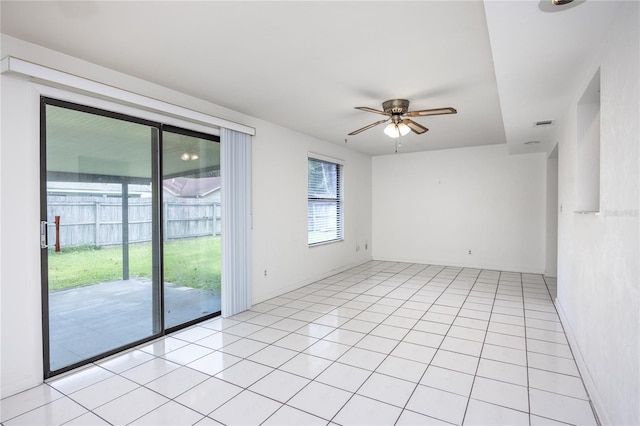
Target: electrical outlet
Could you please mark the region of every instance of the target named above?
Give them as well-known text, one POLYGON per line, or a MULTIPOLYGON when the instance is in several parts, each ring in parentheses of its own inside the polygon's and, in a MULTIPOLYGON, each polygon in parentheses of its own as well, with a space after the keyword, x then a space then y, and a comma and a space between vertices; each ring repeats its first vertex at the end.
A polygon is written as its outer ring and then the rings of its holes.
POLYGON ((369 242, 365 241, 365 250, 368 250, 368 243, 369 242))
POLYGON ((264 277, 267 277, 267 271, 265 268, 264 273, 264 277))
POLYGON ((472 253, 472 252, 469 248, 468 253, 470 256, 472 253))

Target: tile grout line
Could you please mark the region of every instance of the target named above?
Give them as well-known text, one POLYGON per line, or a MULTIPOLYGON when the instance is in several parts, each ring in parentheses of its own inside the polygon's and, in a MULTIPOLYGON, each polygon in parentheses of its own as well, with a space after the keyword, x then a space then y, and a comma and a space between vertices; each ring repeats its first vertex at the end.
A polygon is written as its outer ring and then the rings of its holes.
MULTIPOLYGON (((391 356, 391 354, 398 346, 402 341, 402 340, 403 339, 399 340, 391 351, 385 355, 384 359, 378 363, 376 367, 371 371, 369 375, 358 387, 352 394, 349 398, 342 406, 333 416, 329 421, 330 423, 334 422, 335 418, 340 412, 348 403, 357 393, 362 387, 373 375, 378 367, 383 364, 385 360, 391 356)), ((416 289, 410 297, 406 299, 404 299, 405 301, 402 305, 398 306, 393 312, 397 311, 402 306, 413 296, 419 291, 427 285, 433 278, 430 278, 427 282, 418 289, 416 289)), ((394 423, 395 424, 398 420, 401 415, 402 415, 402 411, 401 410, 398 416, 398 417, 394 423)), ((418 272, 411 276, 414 277, 420 272, 418 272)), ((384 403, 390 405, 396 407, 392 404, 384 403)), ((445 266, 441 271, 447 268, 445 266)), ((435 300, 431 305, 435 304, 435 300)), ((409 328, 410 331, 413 330, 413 326, 410 330, 409 328)), ((403 282, 403 283, 408 281, 409 279, 403 282)), ((386 316, 388 317, 392 314, 390 314, 386 316)), ((426 267, 422 269, 422 270, 426 269, 426 267)), ((408 268, 406 268, 402 270, 406 270, 408 268)), ((363 397, 365 396, 361 395, 359 395, 363 397)), ((416 264, 412 264, 410 265, 414 265, 416 264)), ((428 310, 424 312, 426 313, 428 310)), ((363 337, 360 341, 362 341, 363 337)), ((367 335, 369 335, 368 332, 367 335)), ((352 346, 355 347, 355 346, 356 345, 352 346)), ((338 360, 335 361, 338 362, 338 360)), ((404 408, 401 409, 404 410, 404 408)), ((396 339, 391 339, 394 340, 396 339)), ((427 367, 428 369, 428 364, 427 367)))
MULTIPOLYGON (((600 426, 601 422, 595 409, 594 405, 586 387, 583 379, 582 374, 578 368, 575 356, 566 336, 566 331, 561 321, 559 321, 560 325, 562 328, 564 337, 567 341, 567 345, 571 353, 573 362, 576 364, 576 368, 578 372, 580 381, 587 397, 588 398, 588 402, 597 425, 600 426)), ((546 288, 549 295, 552 300, 552 304, 554 308, 556 315, 560 318, 556 307, 552 297, 551 296, 551 292, 543 274, 542 278, 546 288)), ((557 298, 557 282, 556 284, 556 300, 557 298)))
POLYGON ((531 391, 530 385, 529 370, 529 355, 527 335, 526 310, 526 297, 525 295, 522 274, 520 274, 521 285, 523 301, 522 300, 523 310, 524 333, 525 353, 525 357, 527 377, 527 387, 526 385, 527 393, 527 400, 529 416, 529 425, 531 426, 531 399, 530 395, 531 391))
MULTIPOLYGON (((318 374, 313 377, 315 378, 310 379, 307 377, 297 375, 311 381, 300 389, 293 395, 283 403, 280 403, 284 406, 285 405, 292 408, 299 410, 311 415, 315 416, 324 420, 326 420, 326 419, 316 415, 317 414, 310 413, 297 407, 294 407, 287 404, 287 403, 306 388, 312 383, 315 382, 322 385, 329 386, 336 389, 347 392, 350 392, 344 389, 328 384, 320 382, 316 382, 316 379, 333 365, 340 362, 338 362, 339 359, 343 354, 335 360, 331 360, 331 363, 319 373, 318 374)), ((331 419, 329 419, 329 423, 331 423, 333 419, 346 405, 353 397, 356 394, 357 390, 353 392, 350 393, 353 393, 352 394, 336 413, 335 413, 331 419)), ((357 343, 358 343, 371 334, 368 333, 362 333, 365 335, 352 345, 351 346, 350 344, 351 348, 356 348, 357 343)), ((265 422, 275 414, 281 407, 273 413, 262 422, 263 423, 265 422)), ((376 370, 373 370, 369 376, 363 382, 358 389, 364 384, 373 373, 376 370)), ((348 366, 355 368, 359 368, 360 367, 356 367, 346 364, 340 363, 340 364, 348 366)), ((359 283, 354 283, 351 287, 358 284, 359 283)), ((365 311, 366 309, 365 310, 361 310, 361 313, 365 311)), ((411 266, 407 266, 409 267, 402 269, 404 270, 411 266)), ((391 314, 388 314, 387 317, 388 318, 391 314)), ((307 351, 308 347, 304 349, 307 351)), ((393 275, 397 275, 399 273, 397 273, 393 275)), ((360 293, 361 296, 364 293, 360 293)), ((288 373, 291 374, 296 374, 294 373, 288 373)), ((322 338, 318 340, 323 340, 322 338)), ((287 371, 281 370, 282 371, 286 372, 287 371)), ((276 369, 279 370, 279 367, 276 369)), ((381 361, 380 365, 383 361, 381 361)), ((285 364, 283 362, 283 364, 281 366, 285 364)), ((309 347, 312 346, 311 344, 309 347)), ((268 373, 271 374, 272 372, 268 373)), ((387 280, 382 281, 383 282, 387 280)), ((381 296, 380 299, 382 298, 381 296)), ((378 337, 380 336, 375 336, 378 337)), ((396 339, 391 339, 394 340, 396 339)), ((398 344, 400 343, 399 341, 398 344)), ((304 352, 299 352, 302 353, 304 352)), ((309 355, 312 356, 314 355, 309 355)), ((324 359, 326 358, 321 358, 324 359)), ((248 390, 250 389, 245 389, 248 390)), ((260 395, 263 396, 265 395, 260 395)), ((279 402, 281 401, 276 401, 279 402)))
MULTIPOLYGON (((412 410, 407 409, 407 405, 412 398, 419 386, 427 371, 432 364, 432 362, 435 357, 440 349, 441 346, 458 316, 457 317, 457 313, 453 320, 449 326, 446 333, 441 341, 424 371, 419 380, 417 381, 415 386, 409 397, 402 408, 400 415, 406 410, 413 412, 412 410)), ((450 283, 444 288, 439 296, 434 301, 432 305, 435 305, 438 300, 446 291, 465 268, 460 268, 460 271, 452 278, 450 283)), ((458 310, 458 314, 464 304, 464 301, 458 310)), ((427 309, 421 318, 429 311, 427 309)), ((468 299, 468 293, 464 300, 468 299)), ((399 422, 399 417, 395 423, 399 422)), ((425 414, 419 413, 417 413, 423 415, 425 414)), ((445 421, 441 419, 437 420, 445 421)), ((471 290, 470 288, 469 294, 471 290)))
MULTIPOLYGON (((330 421, 338 414, 351 399, 355 395, 357 391, 368 379, 368 378, 372 376, 375 371, 375 370, 376 369, 372 370, 368 377, 358 388, 354 393, 353 391, 351 396, 334 415, 330 421)), ((378 285, 383 282, 394 276, 399 274, 399 272, 403 271, 411 267, 412 264, 404 268, 400 271, 395 273, 386 279, 376 284, 377 285, 378 285)), ((350 347, 352 348, 356 348, 357 343, 361 341, 371 333, 369 331, 368 333, 362 333, 365 335, 350 347)), ((333 361, 331 365, 327 367, 327 369, 332 365, 335 363, 339 363, 343 365, 350 366, 350 367, 359 368, 350 365, 341 363, 339 361, 340 357, 337 358, 337 359, 333 361)), ((319 383, 339 389, 343 391, 347 391, 343 389, 335 386, 326 384, 321 382, 317 382, 319 383)), ((395 288, 396 289, 409 280, 410 278, 401 283, 393 288, 395 288)), ((378 298, 381 299, 394 290, 391 290, 385 294, 386 295, 378 298)), ((393 311, 391 312, 394 312, 402 306, 402 304, 401 304, 393 311)), ((401 300, 405 300, 405 302, 409 300, 408 298, 406 299, 399 299, 401 300)), ((319 373, 316 377, 317 378, 318 377, 323 373, 319 373)), ((349 287, 351 287, 358 284, 359 283, 356 283, 349 287)), ((382 361, 377 365, 379 366, 384 361, 382 361)), ((395 347, 401 342, 399 340, 395 347)), ((418 293, 416 292, 420 290, 416 290, 413 294, 418 293)), ((387 319, 390 315, 392 314, 387 314, 387 319)), ((427 268, 427 267, 420 269, 423 270, 427 268)), ((415 277, 416 273, 411 277, 415 277)), ((315 382, 315 378, 311 380, 315 382)), ((295 396, 294 394, 289 400, 295 396)), ((389 356, 388 353, 385 359, 389 356)), ((389 268, 384 269, 388 271, 389 268)), ((360 293, 360 295, 361 295, 365 293, 360 293)), ((363 310, 361 311, 363 312, 367 309, 363 310)), ((305 386, 305 387, 309 385, 310 383, 305 386)), ((379 337, 381 336, 377 336, 375 337, 379 337)), ((396 339, 392 339, 390 340, 394 340, 396 339)), ((322 371, 326 371, 326 369, 322 371)), ((376 303, 372 304, 373 305, 376 303)))
MULTIPOLYGON (((449 288, 455 281, 459 276, 461 272, 465 269, 470 269, 468 268, 460 268, 460 271, 453 277, 449 279, 449 284, 445 287, 441 289, 440 294, 434 301, 431 305, 432 306, 436 304, 437 299, 439 299, 449 288)), ((436 275, 430 278, 428 282, 423 285, 415 290, 412 295, 408 298, 407 299, 403 299, 401 300, 409 301, 410 298, 411 297, 428 285, 429 281, 434 280, 432 279, 436 277, 437 277, 437 273, 436 275)), ((469 289, 467 292, 467 294, 465 297, 465 302, 472 290, 473 286, 475 286, 475 280, 476 282, 478 278, 482 271, 483 270, 479 270, 478 275, 476 275, 474 283, 469 289)), ((381 373, 377 373, 383 375, 397 379, 401 380, 405 380, 397 377, 388 375, 389 374, 381 373)), ((445 266, 441 268, 440 271, 441 272, 447 268, 446 266, 445 266)), ((333 387, 334 387, 341 390, 345 390, 344 389, 336 387, 332 385, 327 385, 333 387)), ((458 313, 462 308, 462 304, 458 309, 458 313)), ((449 325, 449 329, 453 326, 453 322, 449 325)), ((392 355, 390 355, 390 353, 386 355, 385 359, 392 355)), ((396 309, 396 310, 399 309, 403 305, 399 305, 396 309)), ((411 276, 414 277, 420 272, 418 272, 411 276)), ((405 280, 404 283, 405 283, 411 279, 410 277, 409 279, 405 280)), ((457 313, 454 320, 458 318, 458 314, 457 313)), ((369 378, 375 371, 374 369, 370 375, 369 378)), ((353 393, 352 397, 354 396, 357 391, 357 390, 353 393)), ((387 403, 383 401, 378 401, 386 404, 389 404, 387 403)), ((409 267, 402 269, 405 270, 411 267, 409 265, 409 267)), ((391 313, 386 316, 388 317, 393 314, 391 313)), ((323 373, 319 373, 316 377, 318 377, 318 376, 323 373)), ((401 284, 395 288, 402 286, 402 284, 401 284)), ((335 359, 334 363, 339 361, 335 359)), ((426 312, 425 310, 425 315, 428 311, 428 308, 426 312)), ((364 385, 364 381, 363 383, 358 389, 363 385, 364 385)), ((425 269, 427 268, 422 268, 421 271, 425 269)), ((397 347, 400 342, 395 346, 397 347)), ((412 330, 414 328, 412 328, 408 330, 412 330)), ((366 333, 366 335, 369 335, 369 333, 366 333)), ((428 367, 431 364, 427 364, 428 367)), ((312 381, 315 381, 315 379, 312 379, 312 381)), ((385 361, 383 360, 380 364, 385 361)), ((390 405, 394 406, 395 405, 391 404, 390 405)), ((449 306, 447 305, 442 305, 445 306, 449 306)), ((355 344, 352 346, 355 347, 355 344)), ((361 340, 365 338, 363 336, 363 338, 361 340)), ((416 384, 419 384, 419 380, 418 383, 416 384)), ((398 273, 394 274, 397 275, 397 274, 398 273)), ((446 336, 447 335, 443 336, 446 337, 446 336)), ((374 399, 375 400, 377 401, 378 400, 374 399)), ((474 269, 476 268, 471 268, 474 269)), ((469 327, 464 327, 467 328, 469 327)), ((394 340, 396 339, 391 339, 394 340)), ((422 346, 424 345, 419 345, 422 346)), ((426 373, 426 368, 425 371, 426 373)), ((406 402, 405 405, 406 407, 406 402)))
POLYGON ((487 327, 483 341, 482 347, 480 353, 478 357, 478 363, 475 372, 473 376, 471 387, 469 391, 469 395, 467 401, 461 424, 463 424, 468 412, 469 405, 471 401, 471 397, 477 376, 481 360, 482 360, 482 355, 486 342, 486 338, 489 331, 489 327, 491 323, 491 318, 493 314, 493 309, 495 305, 495 302, 499 287, 500 287, 500 279, 502 272, 500 271, 498 275, 497 283, 492 305, 491 311, 487 323, 487 327))
MULTIPOLYGON (((299 355, 304 353, 312 344, 304 348, 302 351, 298 350, 294 350, 292 351, 297 352, 297 355, 294 355, 293 357, 279 365, 280 366, 273 368, 275 367, 267 366, 273 370, 269 372, 269 373, 252 383, 249 386, 245 387, 240 387, 245 391, 251 392, 253 393, 260 396, 271 400, 280 404, 282 405, 262 422, 262 423, 266 422, 271 417, 283 407, 281 406, 287 406, 317 417, 315 414, 309 413, 305 411, 298 408, 287 405, 287 401, 288 402, 304 389, 311 383, 315 381, 315 377, 317 377, 328 368, 332 365, 334 361, 330 364, 317 375, 312 379, 309 379, 308 377, 297 375, 299 374, 292 373, 282 370, 280 370, 280 367, 299 355), (309 382, 295 393, 288 399, 283 403, 268 396, 263 395, 255 392, 249 389, 252 386, 259 381, 275 372, 276 371, 281 371, 286 373, 295 375, 304 379, 309 380, 309 382)), ((297 329, 290 331, 288 331, 288 334, 277 340, 269 344, 268 346, 272 346, 272 345, 278 348, 280 348, 288 350, 292 350, 291 348, 284 348, 280 346, 275 346, 275 343, 280 340, 292 334, 298 334, 294 332, 305 326, 303 325, 297 329)), ((236 397, 238 395, 236 395, 224 403, 214 409, 209 413, 205 416, 211 419, 210 414, 212 413, 223 406, 227 403, 232 399, 236 397)), ((218 379, 224 381, 227 383, 231 383, 233 385, 237 386, 237 384, 225 381, 224 379, 218 379)), ((245 338, 249 339, 250 334, 246 336, 240 338, 245 338)), ((292 299, 292 301, 298 301, 301 299, 299 298, 297 299, 292 299)), ((290 316, 295 314, 291 314, 291 315, 283 318, 284 319, 289 318, 290 316)), ((307 321, 308 325, 309 324, 313 323, 311 321, 307 321)), ((305 310, 303 309, 298 309, 298 312, 305 310)), ((355 283, 348 287, 350 287, 357 284, 358 283, 355 283)), ((350 299, 349 300, 349 301, 353 300, 356 296, 354 298, 350 299)), ((248 359, 248 357, 244 358, 242 359, 248 359)), ((321 303, 319 302, 315 302, 314 304, 317 303, 321 303)), ((338 305, 338 307, 342 306, 343 305, 338 305)), ((263 328, 267 328, 269 326, 267 326, 263 328)), ((257 330, 256 332, 260 331, 261 330, 257 330)), ((321 340, 323 339, 317 339, 319 340, 317 341, 321 340)), ((220 348, 221 350, 224 346, 220 348)), ((260 351, 259 349, 256 353, 260 351)), ((306 296, 302 296, 300 297, 304 297, 306 296)), ((347 303, 349 302, 345 302, 343 303, 347 303)), ((308 336, 306 337, 310 337, 312 336, 308 336)), ((314 344, 316 343, 318 342, 314 342, 314 344)), ((219 331, 222 332, 223 330, 219 331)), ((214 376, 211 377, 215 377, 215 374, 214 376)))

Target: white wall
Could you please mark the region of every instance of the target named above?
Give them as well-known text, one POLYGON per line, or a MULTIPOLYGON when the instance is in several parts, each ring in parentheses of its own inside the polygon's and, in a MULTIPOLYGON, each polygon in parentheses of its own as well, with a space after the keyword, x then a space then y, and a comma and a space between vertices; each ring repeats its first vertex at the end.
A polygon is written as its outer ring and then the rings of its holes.
POLYGON ((38 383, 42 378, 42 359, 39 239, 38 235, 39 213, 39 148, 36 131, 28 130, 30 125, 35 124, 28 113, 33 109, 26 86, 5 75, 0 77, 2 112, 0 171, 0 196, 2 200, 0 218, 1 237, 0 302, 0 349, 2 361, 0 368, 2 397, 38 383))
POLYGON ((545 272, 545 154, 508 155, 506 145, 489 146, 373 157, 373 216, 374 258, 435 264, 467 266, 536 273, 545 272))
POLYGON ((583 92, 575 94, 573 106, 568 109, 560 135, 559 156, 559 242, 557 306, 581 372, 602 424, 640 425, 640 221, 639 207, 640 165, 640 2, 625 2, 618 19, 612 26, 602 52, 598 54, 583 76, 583 91, 600 66, 601 71, 600 214, 577 214, 576 190, 577 104, 583 92))
POLYGON ((253 272, 253 299, 254 303, 282 293, 284 289, 292 289, 303 283, 309 283, 327 275, 331 271, 337 271, 347 265, 354 265, 371 259, 371 249, 364 250, 364 241, 371 241, 371 157, 349 150, 337 145, 322 142, 273 125, 270 129, 260 129, 258 135, 262 138, 267 137, 268 143, 262 143, 258 140, 254 145, 253 172, 254 207, 253 272), (309 152, 344 160, 344 242, 308 247, 307 230, 307 156, 309 152), (361 249, 356 253, 358 244, 361 249))
MULTIPOLYGON (((356 246, 371 240, 371 162, 369 156, 280 127, 150 83, 3 35, 1 56, 10 55, 154 98, 254 127, 257 133, 253 140, 253 221, 252 298, 254 303, 371 259, 370 250, 356 251, 356 246), (345 241, 309 249, 307 245, 306 202, 307 150, 345 160, 345 241)), ((43 377, 42 364, 40 257, 38 233, 39 211, 39 147, 38 96, 31 83, 20 77, 4 74, 0 78, 2 101, 0 160, 0 227, 2 231, 0 242, 0 295, 1 397, 6 396, 40 383, 43 377)))

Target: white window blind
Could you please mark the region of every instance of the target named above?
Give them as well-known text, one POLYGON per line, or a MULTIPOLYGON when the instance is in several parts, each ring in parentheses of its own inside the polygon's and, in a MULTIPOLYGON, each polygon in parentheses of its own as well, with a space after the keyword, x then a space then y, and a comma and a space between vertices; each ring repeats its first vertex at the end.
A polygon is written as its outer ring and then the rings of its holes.
POLYGON ((251 167, 252 163, 251 150, 251 136, 230 129, 222 128, 220 132, 221 142, 222 206, 222 272, 221 313, 223 317, 228 317, 244 311, 251 308, 251 167))
POLYGON ((341 240, 343 239, 343 198, 342 165, 327 160, 308 157, 308 244, 312 245, 341 240))

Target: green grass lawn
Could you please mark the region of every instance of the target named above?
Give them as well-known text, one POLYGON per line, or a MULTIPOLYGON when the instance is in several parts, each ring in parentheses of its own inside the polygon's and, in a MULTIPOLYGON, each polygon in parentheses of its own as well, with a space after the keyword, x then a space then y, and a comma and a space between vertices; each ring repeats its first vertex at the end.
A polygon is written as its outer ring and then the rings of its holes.
MULTIPOLYGON (((169 283, 219 292, 221 283, 221 258, 220 237, 201 237, 197 238, 169 241, 164 243, 164 280, 169 283)), ((54 291, 122 279, 122 247, 106 247, 100 248, 83 246, 75 248, 67 248, 58 253, 50 250, 48 255, 49 271, 49 291, 54 291)), ((152 278, 152 248, 150 243, 139 243, 129 245, 129 257, 130 277, 152 278)))

